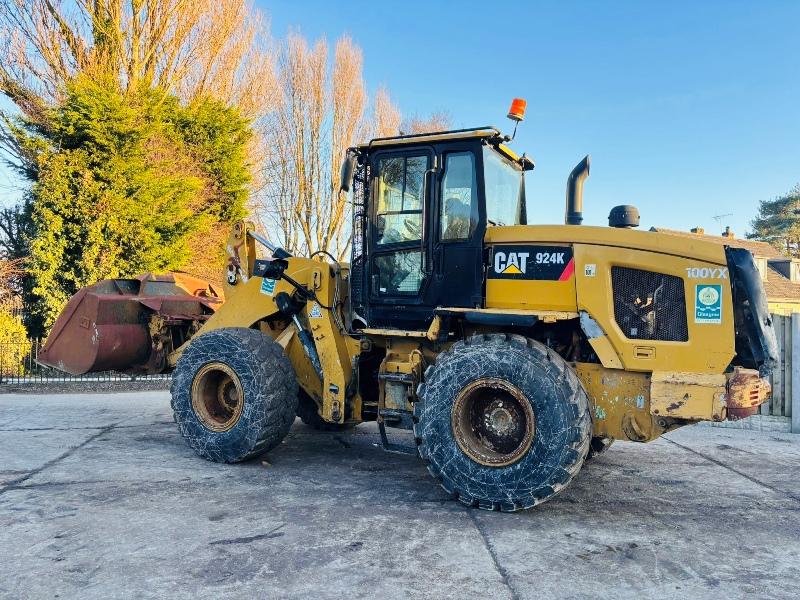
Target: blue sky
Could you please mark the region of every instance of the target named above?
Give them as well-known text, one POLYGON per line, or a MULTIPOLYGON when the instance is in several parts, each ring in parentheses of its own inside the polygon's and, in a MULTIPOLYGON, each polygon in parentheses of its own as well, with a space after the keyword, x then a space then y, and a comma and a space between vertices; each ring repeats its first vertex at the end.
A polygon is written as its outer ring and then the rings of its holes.
POLYGON ((527 181, 530 215, 541 222, 562 221, 565 178, 573 166, 587 153, 592 154, 592 171, 585 188, 585 223, 605 225, 610 207, 628 202, 640 208, 643 226, 658 225, 682 229, 703 225, 709 233, 720 230, 714 215, 734 213, 720 221, 743 235, 761 200, 783 194, 800 181, 800 2, 469 2, 337 2, 280 0, 259 3, 270 18, 273 35, 280 38, 292 27, 310 38, 325 35, 331 43, 344 32, 352 36, 365 52, 365 76, 371 89, 385 83, 404 113, 422 113, 448 109, 455 126, 497 125, 510 130, 505 115, 512 96, 528 99, 528 115, 513 146, 535 158, 538 167, 527 181))
MULTIPOLYGON (((760 200, 783 194, 800 181, 800 118, 797 111, 800 98, 800 2, 467 2, 337 2, 310 0, 258 1, 278 39, 292 28, 313 39, 324 35, 330 43, 346 32, 362 47, 365 57, 365 77, 371 90, 386 84, 404 114, 448 110, 456 127, 492 124, 511 130, 505 116, 511 98, 518 96, 528 99, 528 114, 513 145, 535 159, 538 167, 528 179, 529 219, 541 222, 560 222, 563 218, 565 176, 586 153, 592 154, 592 172, 585 188, 585 223, 604 225, 611 206, 626 203, 639 206, 643 227, 654 225, 683 229, 701 225, 710 233, 729 223, 737 234, 744 234, 760 200), (717 224, 714 215, 733 213, 717 224)), ((0 198, 9 196, 9 175, 0 168, 0 198)))

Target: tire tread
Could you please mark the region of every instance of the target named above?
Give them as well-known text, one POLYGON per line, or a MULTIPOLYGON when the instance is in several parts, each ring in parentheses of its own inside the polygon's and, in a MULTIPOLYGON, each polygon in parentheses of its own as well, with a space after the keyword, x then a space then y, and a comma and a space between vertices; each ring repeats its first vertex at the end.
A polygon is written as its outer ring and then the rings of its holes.
POLYGON ((209 332, 193 339, 177 363, 171 386, 171 403, 176 421, 183 436, 189 445, 202 457, 215 462, 240 462, 248 460, 275 448, 285 438, 295 418, 297 401, 297 382, 292 364, 280 346, 270 337, 257 330, 244 328, 225 328, 209 332), (238 349, 245 350, 244 356, 253 359, 249 365, 258 381, 267 383, 257 389, 245 390, 246 405, 243 410, 243 418, 247 419, 249 448, 246 452, 228 455, 215 444, 210 442, 214 433, 209 431, 205 440, 197 439, 197 427, 189 420, 194 418, 190 400, 192 380, 198 368, 213 360, 221 359, 238 349), (256 410, 263 409, 263 419, 249 419, 245 412, 257 406, 256 410))
POLYGON ((436 364, 427 368, 424 375, 424 382, 418 386, 414 411, 415 417, 414 434, 418 442, 419 452, 429 471, 441 484, 446 491, 464 504, 487 510, 502 510, 508 512, 531 508, 548 500, 568 485, 581 468, 589 451, 592 426, 588 397, 574 369, 556 353, 537 341, 517 334, 492 333, 488 334, 476 334, 455 343, 437 356, 436 364), (430 381, 437 377, 439 371, 453 359, 468 354, 474 354, 479 347, 486 347, 486 354, 497 352, 499 344, 523 349, 537 359, 547 362, 548 368, 554 370, 554 375, 565 383, 564 389, 570 390, 568 403, 573 407, 571 428, 574 433, 569 443, 568 452, 564 452, 562 462, 552 472, 547 481, 531 493, 514 499, 512 503, 479 501, 457 487, 430 458, 430 454, 418 423, 426 402, 426 397, 430 389, 430 381))

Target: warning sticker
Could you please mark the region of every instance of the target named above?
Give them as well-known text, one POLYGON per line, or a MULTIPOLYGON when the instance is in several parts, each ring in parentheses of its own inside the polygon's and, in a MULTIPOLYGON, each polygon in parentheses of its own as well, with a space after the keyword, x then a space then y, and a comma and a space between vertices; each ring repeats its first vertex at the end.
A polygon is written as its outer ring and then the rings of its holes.
POLYGON ((320 305, 316 302, 315 301, 312 305, 311 311, 309 313, 309 317, 312 318, 322 318, 322 314, 320 305))
POLYGON ((264 295, 272 296, 274 293, 276 282, 276 280, 271 279, 267 278, 263 278, 260 290, 264 295))
POLYGON ((697 284, 695 294, 695 323, 702 324, 717 324, 721 323, 722 302, 722 286, 718 284, 697 284))

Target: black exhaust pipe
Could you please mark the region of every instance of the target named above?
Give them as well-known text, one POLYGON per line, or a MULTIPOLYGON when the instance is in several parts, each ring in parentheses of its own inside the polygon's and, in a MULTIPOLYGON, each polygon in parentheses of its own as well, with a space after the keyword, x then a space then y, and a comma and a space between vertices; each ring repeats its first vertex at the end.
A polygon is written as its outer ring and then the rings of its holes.
POLYGON ((589 176, 590 166, 590 156, 586 155, 581 162, 577 164, 568 177, 566 192, 566 208, 565 223, 569 225, 579 225, 583 222, 582 211, 582 206, 583 186, 585 179, 589 176))

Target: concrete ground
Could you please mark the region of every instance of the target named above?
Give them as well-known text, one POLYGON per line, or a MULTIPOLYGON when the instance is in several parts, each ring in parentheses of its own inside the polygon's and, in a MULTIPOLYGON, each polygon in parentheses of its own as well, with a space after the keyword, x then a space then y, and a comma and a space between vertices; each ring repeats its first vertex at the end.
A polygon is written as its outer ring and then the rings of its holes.
MULTIPOLYGON (((128 394, 0 395, 0 596, 6 598, 381 598, 684 598, 800 598, 800 436, 701 427, 685 428, 649 445, 619 443, 586 467, 563 495, 527 513, 499 514, 466 509, 446 496, 416 457, 385 453, 376 447, 376 428, 364 424, 349 434, 319 434, 297 422, 285 443, 266 458, 242 465, 219 465, 200 460, 184 445, 173 423, 166 392, 139 392, 128 394)), ((408 444, 408 435, 398 434, 394 438, 408 444)))

